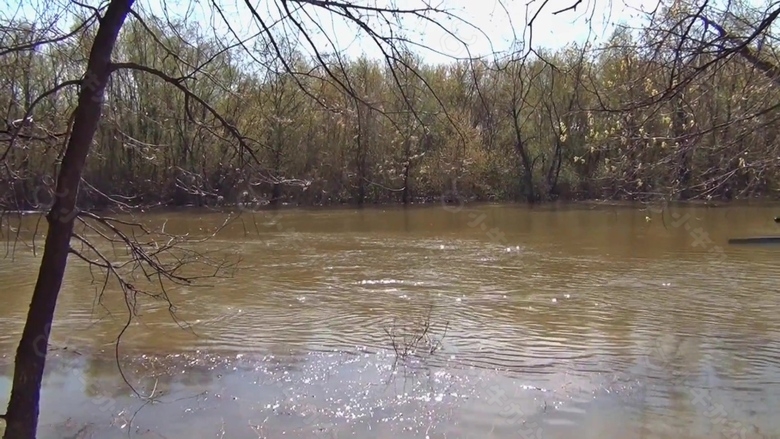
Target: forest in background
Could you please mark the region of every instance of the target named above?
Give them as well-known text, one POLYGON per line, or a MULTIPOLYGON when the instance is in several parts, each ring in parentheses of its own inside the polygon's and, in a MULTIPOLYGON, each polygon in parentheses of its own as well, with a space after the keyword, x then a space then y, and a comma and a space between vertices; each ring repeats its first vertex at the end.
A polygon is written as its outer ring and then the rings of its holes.
MULTIPOLYGON (((702 19, 685 20, 695 14, 694 6, 675 1, 640 29, 621 28, 599 44, 570 45, 558 51, 519 51, 489 59, 459 60, 434 66, 409 51, 391 60, 347 59, 334 55, 311 61, 288 39, 276 51, 260 43, 238 54, 196 23, 168 23, 154 16, 135 16, 122 30, 113 58, 119 67, 111 76, 100 123, 83 176, 80 196, 83 207, 114 205, 209 205, 264 201, 307 205, 346 203, 406 203, 435 200, 448 194, 481 201, 604 199, 626 200, 673 199, 727 199, 775 196, 780 188, 778 45, 768 28, 759 40, 747 38, 763 18, 745 7, 733 8, 715 24, 702 19)), ((97 21, 85 18, 85 25, 72 27, 70 34, 39 45, 49 31, 28 22, 0 22, 0 48, 30 46, 28 50, 6 50, 0 56, 0 140, 0 202, 5 209, 34 209, 49 203, 97 21)))

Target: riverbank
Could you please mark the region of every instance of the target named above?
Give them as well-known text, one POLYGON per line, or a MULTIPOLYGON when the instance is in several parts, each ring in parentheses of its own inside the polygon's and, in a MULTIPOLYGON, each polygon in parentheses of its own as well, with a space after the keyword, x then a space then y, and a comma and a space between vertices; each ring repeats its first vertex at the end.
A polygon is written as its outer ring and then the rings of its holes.
MULTIPOLYGON (((773 197, 757 197, 753 198, 719 201, 715 200, 675 200, 657 199, 645 201, 602 199, 582 199, 547 201, 535 203, 502 201, 434 199, 422 199, 406 204, 395 202, 361 204, 353 203, 310 204, 282 203, 275 205, 267 203, 220 203, 199 205, 195 204, 178 205, 161 203, 141 206, 104 206, 84 209, 96 213, 140 213, 185 212, 257 212, 294 209, 304 211, 352 210, 359 209, 433 208, 440 207, 446 210, 456 211, 461 208, 478 208, 482 206, 496 205, 511 206, 536 210, 562 210, 582 208, 589 208, 653 210, 672 208, 725 208, 780 207, 780 199, 773 197)), ((21 211, 6 211, 5 214, 16 215, 33 215, 46 214, 47 210, 30 209, 21 211)))

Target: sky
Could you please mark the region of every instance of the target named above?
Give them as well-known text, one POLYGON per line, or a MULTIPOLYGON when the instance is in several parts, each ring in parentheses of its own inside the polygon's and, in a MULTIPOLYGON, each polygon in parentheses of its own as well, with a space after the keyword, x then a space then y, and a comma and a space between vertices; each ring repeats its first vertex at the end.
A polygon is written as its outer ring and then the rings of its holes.
MULTIPOLYGON (((604 38, 610 35, 615 23, 636 21, 642 14, 642 9, 647 10, 655 6, 658 0, 583 0, 577 9, 556 15, 551 14, 572 4, 574 0, 550 0, 535 20, 530 33, 527 24, 530 18, 542 4, 542 0, 536 0, 529 5, 527 0, 441 0, 435 4, 463 20, 446 20, 444 15, 432 15, 437 22, 457 36, 453 37, 434 23, 408 19, 399 24, 408 37, 426 48, 418 49, 428 63, 448 62, 453 57, 478 56, 509 49, 514 41, 521 40, 535 47, 559 48, 569 43, 604 38)), ((382 56, 379 47, 354 26, 328 12, 311 6, 305 9, 310 15, 297 14, 306 24, 306 29, 317 30, 312 38, 315 46, 325 52, 333 51, 330 41, 334 42, 339 52, 352 56, 364 54, 373 57, 382 56), (321 24, 321 31, 329 37, 320 35, 315 22, 321 24), (355 38, 362 33, 364 38, 355 38)), ((248 34, 259 29, 243 1, 224 2, 223 10, 232 23, 241 23, 241 28, 248 34)), ((424 3, 420 0, 364 0, 356 3, 378 5, 394 5, 399 8, 418 8, 424 3)), ((264 16, 279 18, 280 14, 275 6, 277 2, 252 0, 258 7, 257 12, 264 16)), ((210 17, 214 15, 205 1, 197 5, 192 16, 210 17)), ((160 14, 162 6, 153 0, 142 0, 145 10, 160 14)), ((177 6, 167 3, 169 10, 177 6)))
MULTIPOLYGON (((468 52, 462 43, 432 23, 404 19, 396 30, 403 29, 408 38, 428 48, 420 49, 427 62, 447 61, 452 57, 478 56, 509 49, 514 40, 530 41, 533 47, 559 48, 569 43, 608 37, 615 23, 635 21, 641 14, 641 10, 653 7, 657 0, 583 0, 576 10, 553 15, 554 11, 570 6, 574 0, 550 0, 536 19, 531 33, 526 25, 530 17, 542 4, 542 0, 536 0, 528 5, 528 0, 505 0, 501 3, 497 0, 441 0, 437 5, 463 20, 447 20, 444 15, 432 15, 433 19, 449 30, 468 46, 468 52)), ((372 57, 381 55, 377 45, 365 38, 355 38, 359 33, 354 25, 350 25, 344 20, 309 4, 303 11, 297 13, 311 33, 314 45, 323 52, 334 52, 329 40, 333 41, 341 53, 352 56, 364 54, 372 57)), ((157 15, 168 14, 173 17, 183 17, 217 28, 217 34, 228 31, 223 19, 217 16, 209 1, 165 0, 136 0, 136 8, 157 15)), ((35 16, 37 11, 50 11, 58 9, 51 4, 73 8, 69 0, 0 0, 0 16, 35 16)), ((246 36, 258 31, 257 24, 243 0, 216 0, 233 29, 246 36)), ((259 14, 271 22, 280 16, 277 6, 279 1, 251 0, 259 14)), ((364 0, 354 3, 377 5, 394 5, 399 8, 415 8, 424 4, 422 0, 364 0)), ((293 30, 288 22, 287 31, 293 30)), ((85 2, 96 5, 96 1, 85 2)))
MULTIPOLYGON (((553 15, 554 11, 569 7, 575 0, 550 0, 536 18, 532 29, 527 26, 530 17, 541 7, 543 0, 464 0, 440 0, 433 5, 445 9, 462 20, 449 20, 442 14, 431 16, 458 37, 468 48, 433 23, 404 19, 394 30, 403 30, 408 38, 427 48, 417 50, 427 63, 449 62, 454 57, 480 56, 510 49, 514 41, 523 41, 526 47, 557 49, 573 42, 582 43, 587 40, 598 42, 610 36, 617 23, 638 25, 645 12, 654 8, 659 0, 582 0, 576 9, 553 15)), ((135 9, 159 16, 181 17, 201 23, 204 29, 223 35, 229 34, 225 20, 243 38, 259 31, 258 24, 243 0, 214 0, 220 7, 226 19, 218 18, 210 0, 136 0, 135 9)), ((365 54, 371 57, 382 56, 379 47, 354 26, 342 19, 311 5, 307 5, 302 11, 295 12, 309 32, 314 46, 321 52, 337 52, 353 57, 365 54), (355 38, 362 33, 364 38, 355 38)), ((60 7, 75 8, 71 0, 0 0, 0 17, 19 16, 34 16, 35 12, 43 10, 50 12, 60 7)), ((270 24, 280 17, 280 0, 249 0, 264 19, 270 24)), ((353 3, 368 5, 394 5, 399 8, 421 7, 425 0, 352 0, 353 3)), ((273 26, 273 30, 291 34, 292 24, 287 20, 273 26)), ((305 44, 299 50, 312 54, 311 48, 303 39, 295 38, 305 44)), ((369 19, 369 23, 376 29, 386 32, 375 20, 369 19)), ((98 4, 98 0, 84 0, 90 4, 98 4)))

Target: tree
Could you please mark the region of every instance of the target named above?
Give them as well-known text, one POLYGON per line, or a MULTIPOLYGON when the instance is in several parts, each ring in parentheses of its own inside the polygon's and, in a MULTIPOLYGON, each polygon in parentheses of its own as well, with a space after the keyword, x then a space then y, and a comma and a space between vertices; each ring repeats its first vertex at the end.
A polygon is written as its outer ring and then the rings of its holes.
POLYGON ((412 174, 419 162, 429 150, 430 140, 428 129, 432 124, 431 112, 436 110, 425 103, 426 81, 419 73, 421 61, 412 54, 407 54, 405 60, 397 70, 396 75, 399 79, 399 86, 392 89, 388 105, 392 114, 392 126, 388 128, 393 137, 392 145, 388 154, 391 158, 380 166, 379 172, 385 171, 389 173, 389 179, 394 182, 399 181, 401 188, 401 201, 405 206, 412 201, 412 174))
POLYGON ((133 4, 133 0, 112 0, 100 22, 91 51, 79 94, 78 105, 74 113, 72 132, 62 162, 56 185, 57 196, 51 210, 47 216, 48 228, 38 279, 35 286, 26 322, 16 355, 12 390, 6 415, 6 439, 36 438, 41 385, 50 330, 58 296, 64 275, 77 211, 76 201, 84 165, 101 115, 103 95, 112 70, 111 55, 121 28, 133 4))
MULTIPOLYGON (((300 124, 296 128, 296 120, 300 114, 307 112, 304 93, 296 83, 293 76, 279 63, 272 60, 267 64, 274 67, 268 70, 255 93, 251 94, 258 120, 254 124, 262 134, 258 134, 258 138, 262 138, 262 153, 273 177, 270 200, 271 205, 276 205, 281 201, 286 172, 289 168, 296 152, 300 149, 304 141, 304 133, 300 124)), ((284 58, 290 63, 296 66, 296 71, 306 71, 307 67, 301 56, 290 49, 285 49, 284 58)))
POLYGON ((533 123, 539 124, 540 120, 533 115, 538 112, 540 101, 539 97, 532 94, 534 84, 541 80, 546 66, 542 62, 531 60, 527 56, 511 59, 501 68, 506 70, 509 80, 505 106, 504 110, 511 126, 511 143, 522 167, 522 186, 526 202, 533 203, 540 201, 541 197, 536 188, 534 170, 536 166, 536 161, 532 149, 527 126, 533 123))

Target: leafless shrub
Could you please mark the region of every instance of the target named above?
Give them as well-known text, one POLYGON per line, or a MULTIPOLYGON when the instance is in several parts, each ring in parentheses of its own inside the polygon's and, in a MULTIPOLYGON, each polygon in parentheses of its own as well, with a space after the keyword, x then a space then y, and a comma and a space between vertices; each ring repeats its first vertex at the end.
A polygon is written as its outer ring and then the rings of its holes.
POLYGON ((440 336, 436 335, 436 326, 441 326, 433 323, 433 306, 430 306, 425 314, 415 317, 408 321, 400 322, 394 317, 392 327, 383 329, 388 337, 390 344, 395 354, 396 360, 404 361, 410 357, 426 355, 432 355, 442 348, 442 341, 446 336, 449 326, 449 321, 445 322, 440 336))

